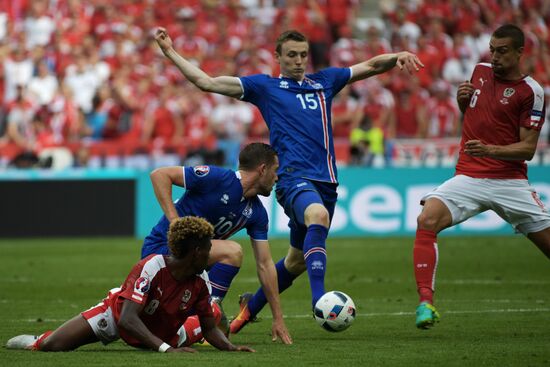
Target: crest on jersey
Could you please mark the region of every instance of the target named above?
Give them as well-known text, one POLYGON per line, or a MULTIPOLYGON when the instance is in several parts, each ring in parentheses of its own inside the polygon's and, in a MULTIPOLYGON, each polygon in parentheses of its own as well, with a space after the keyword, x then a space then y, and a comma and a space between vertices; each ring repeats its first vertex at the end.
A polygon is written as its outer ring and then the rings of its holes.
POLYGON ((195 166, 194 168, 194 172, 196 176, 201 177, 207 176, 210 170, 209 166, 203 165, 199 165, 201 166, 195 166))
POLYGON ((511 97, 515 92, 515 89, 511 88, 506 88, 503 93, 503 96, 507 98, 511 97))
POLYGON ((192 292, 188 289, 186 289, 183 294, 182 298, 181 299, 182 303, 180 306, 180 310, 184 310, 187 308, 187 304, 190 300, 192 296, 192 292))
POLYGON ((253 212, 252 208, 250 208, 248 207, 244 209, 242 213, 245 217, 249 218, 251 217, 253 212))
POLYGON ((289 83, 285 80, 281 80, 280 83, 279 87, 284 89, 288 89, 289 87, 289 83))
POLYGON ((142 276, 137 279, 135 283, 135 290, 141 293, 145 293, 149 290, 150 286, 150 282, 149 278, 145 277, 142 276))

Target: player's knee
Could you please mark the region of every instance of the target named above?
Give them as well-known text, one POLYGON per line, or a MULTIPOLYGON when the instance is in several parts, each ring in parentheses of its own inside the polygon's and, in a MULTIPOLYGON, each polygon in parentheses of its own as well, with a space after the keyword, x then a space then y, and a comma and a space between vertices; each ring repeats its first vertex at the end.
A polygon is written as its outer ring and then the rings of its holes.
POLYGON ((234 241, 228 241, 227 246, 227 250, 224 255, 222 261, 233 266, 239 267, 242 265, 243 255, 243 251, 241 245, 234 241))
POLYGON ((304 216, 306 226, 314 224, 322 225, 328 227, 330 223, 330 217, 327 209, 323 205, 319 204, 311 204, 306 210, 304 216))
POLYGON ((432 214, 433 213, 427 213, 423 211, 417 218, 417 223, 418 229, 428 230, 436 232, 439 232, 440 220, 437 216, 432 214))

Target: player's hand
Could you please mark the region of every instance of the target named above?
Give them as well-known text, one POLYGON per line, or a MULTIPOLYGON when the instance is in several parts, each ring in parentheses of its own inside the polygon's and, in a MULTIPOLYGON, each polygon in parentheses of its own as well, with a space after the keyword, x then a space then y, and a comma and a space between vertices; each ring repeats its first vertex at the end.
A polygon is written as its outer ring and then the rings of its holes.
POLYGON ((415 71, 419 71, 420 67, 424 68, 424 65, 416 55, 406 51, 397 53, 397 60, 396 64, 400 70, 406 69, 411 75, 415 71))
POLYGON ((459 103, 468 103, 470 100, 475 90, 473 84, 467 81, 465 81, 458 86, 457 93, 457 99, 459 103))
POLYGON ((279 322, 274 321, 272 325, 272 341, 275 342, 279 337, 283 343, 288 345, 293 343, 292 338, 286 327, 286 326, 282 320, 279 322))
POLYGON ((235 346, 235 349, 233 351, 245 352, 249 352, 253 353, 256 352, 255 350, 247 346, 235 346))
POLYGON ((471 156, 478 157, 485 157, 490 156, 491 152, 491 147, 488 145, 483 144, 481 141, 477 140, 470 140, 465 143, 464 152, 467 154, 471 156))
POLYGON ((170 348, 166 350, 166 353, 197 353, 198 351, 192 348, 188 347, 180 347, 176 348, 170 348))
POLYGON ((165 28, 161 27, 158 27, 155 33, 155 39, 157 43, 163 52, 167 51, 168 49, 172 48, 173 43, 165 28))

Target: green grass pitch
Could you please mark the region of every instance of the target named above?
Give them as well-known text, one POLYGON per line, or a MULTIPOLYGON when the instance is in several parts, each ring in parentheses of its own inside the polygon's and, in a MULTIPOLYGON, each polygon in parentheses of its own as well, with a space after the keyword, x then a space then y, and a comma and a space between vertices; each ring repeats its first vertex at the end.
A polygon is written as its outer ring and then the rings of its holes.
MULTIPOLYGON (((441 322, 432 330, 422 331, 415 328, 413 315, 417 302, 412 265, 412 238, 328 239, 329 259, 326 282, 327 290, 341 290, 353 297, 358 310, 357 320, 349 329, 341 333, 329 333, 320 328, 311 317, 307 276, 303 274, 282 297, 286 322, 295 341, 291 346, 271 342, 269 309, 262 311, 262 321, 249 325, 232 339, 235 343, 250 345, 258 351, 254 354, 220 352, 210 347, 199 346, 197 354, 163 354, 136 350, 119 341, 106 347, 100 344, 90 345, 73 352, 61 353, 43 353, 0 349, 0 365, 5 366, 196 366, 324 366, 550 366, 550 262, 525 238, 519 235, 506 237, 441 237, 439 241, 440 256, 437 283, 436 305, 442 316, 441 322)), ((0 281, 0 342, 3 346, 11 336, 24 333, 37 333, 54 328, 67 319, 99 302, 109 289, 119 285, 140 255, 140 242, 134 239, 116 238, 66 239, 0 240, 0 257, 2 261, 0 281)), ((256 290, 257 282, 249 241, 241 241, 245 252, 244 265, 223 304, 228 315, 236 314, 238 293, 256 290)), ((287 241, 271 241, 275 261, 287 252, 287 241)))

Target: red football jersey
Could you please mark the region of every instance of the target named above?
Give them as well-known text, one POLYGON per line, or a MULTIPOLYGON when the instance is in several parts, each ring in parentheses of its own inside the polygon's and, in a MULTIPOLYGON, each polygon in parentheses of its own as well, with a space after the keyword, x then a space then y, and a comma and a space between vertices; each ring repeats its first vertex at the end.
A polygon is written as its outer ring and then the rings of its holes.
MULTIPOLYGON (((115 320, 118 324, 123 302, 127 299, 145 306, 140 314, 140 318, 151 332, 161 339, 168 342, 174 338, 179 328, 190 315, 196 314, 200 317, 213 317, 212 308, 209 301, 210 294, 205 280, 198 275, 194 276, 187 280, 180 282, 174 279, 166 265, 165 255, 150 255, 139 262, 133 268, 119 291, 109 294, 109 303, 113 311, 115 320)), ((143 347, 139 341, 128 334, 123 330, 119 329, 119 335, 127 344, 137 347, 143 347)))
POLYGON ((483 144, 498 145, 509 145, 520 141, 520 127, 531 129, 540 130, 544 121, 545 107, 544 90, 534 79, 528 76, 516 81, 505 81, 495 78, 490 64, 482 63, 475 66, 471 81, 476 89, 465 112, 460 151, 455 173, 477 178, 522 179, 527 179, 527 167, 524 161, 516 160, 503 160, 488 158, 473 157, 464 153, 464 143, 469 140, 480 140, 483 144))

